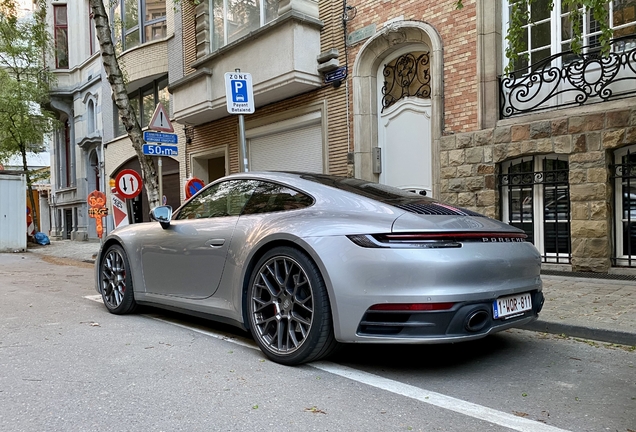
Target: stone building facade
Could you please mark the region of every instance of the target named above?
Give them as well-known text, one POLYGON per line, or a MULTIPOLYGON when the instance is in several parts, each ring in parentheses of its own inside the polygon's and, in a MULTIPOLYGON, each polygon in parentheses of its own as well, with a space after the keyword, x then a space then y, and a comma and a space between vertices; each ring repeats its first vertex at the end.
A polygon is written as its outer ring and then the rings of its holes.
POLYGON ((465 133, 444 136, 441 140, 441 170, 442 184, 440 197, 448 203, 475 209, 497 219, 501 218, 501 185, 497 180, 501 163, 511 159, 551 154, 563 157, 569 161, 570 234, 571 238, 571 268, 578 271, 608 272, 612 267, 613 246, 614 186, 610 167, 614 164, 612 151, 636 144, 636 108, 625 108, 633 105, 636 101, 626 100, 607 106, 597 106, 585 111, 577 108, 564 113, 551 113, 537 116, 528 122, 503 122, 494 128, 465 133))

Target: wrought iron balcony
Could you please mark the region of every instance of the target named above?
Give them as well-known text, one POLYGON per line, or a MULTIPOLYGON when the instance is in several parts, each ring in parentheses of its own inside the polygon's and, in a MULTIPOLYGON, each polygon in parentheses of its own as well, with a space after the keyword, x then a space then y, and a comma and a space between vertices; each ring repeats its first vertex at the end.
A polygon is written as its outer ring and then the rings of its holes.
POLYGON ((622 98, 636 94, 636 35, 630 35, 612 40, 610 52, 607 56, 601 56, 598 46, 582 47, 582 53, 577 55, 571 51, 556 54, 526 68, 499 77, 500 91, 500 118, 506 118, 521 114, 575 105, 598 103, 622 98))

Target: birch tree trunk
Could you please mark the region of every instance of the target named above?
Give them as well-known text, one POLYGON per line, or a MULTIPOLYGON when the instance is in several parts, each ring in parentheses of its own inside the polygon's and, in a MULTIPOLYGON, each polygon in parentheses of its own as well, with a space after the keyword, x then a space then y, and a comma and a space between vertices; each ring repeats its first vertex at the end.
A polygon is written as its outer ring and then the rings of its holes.
POLYGON ((156 167, 153 158, 143 154, 142 147, 144 143, 142 131, 130 103, 122 72, 119 65, 112 39, 109 18, 102 0, 89 0, 92 13, 100 46, 102 60, 120 117, 127 132, 138 158, 141 168, 141 174, 151 209, 160 205, 160 199, 158 189, 158 179, 156 167))

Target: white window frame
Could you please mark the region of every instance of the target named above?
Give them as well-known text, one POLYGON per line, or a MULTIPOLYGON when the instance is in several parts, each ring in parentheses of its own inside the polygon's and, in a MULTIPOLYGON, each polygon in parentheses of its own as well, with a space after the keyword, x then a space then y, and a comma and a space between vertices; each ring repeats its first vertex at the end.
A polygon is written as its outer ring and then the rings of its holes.
MULTIPOLYGON (((531 28, 545 22, 549 19, 551 22, 550 29, 551 27, 551 55, 561 53, 562 44, 570 40, 562 40, 562 32, 561 19, 570 13, 561 14, 562 0, 554 0, 554 6, 548 19, 540 21, 536 23, 529 23, 527 27, 528 35, 528 52, 541 50, 531 48, 531 28)), ((503 28, 502 37, 502 44, 504 56, 502 54, 503 68, 505 69, 510 61, 505 55, 505 49, 508 45, 507 41, 505 37, 508 33, 511 5, 508 0, 503 0, 502 15, 503 28)), ((592 12, 584 11, 583 25, 582 30, 582 45, 585 46, 589 44, 589 38, 600 35, 600 31, 590 31, 589 26, 590 20, 588 15, 592 12)), ((609 26, 613 31, 636 25, 636 21, 632 21, 618 26, 614 26, 613 5, 614 1, 608 1, 609 13, 608 11, 609 26)), ((557 58, 552 66, 561 66, 561 61, 557 58)), ((528 66, 532 65, 529 62, 528 66)))
POLYGON ((128 28, 121 27, 119 36, 116 30, 116 25, 122 25, 112 21, 115 16, 115 10, 119 10, 119 18, 123 24, 126 19, 126 11, 125 4, 126 0, 115 0, 111 8, 111 30, 114 39, 118 36, 120 39, 114 41, 115 45, 119 45, 123 51, 137 47, 149 42, 161 39, 146 40, 146 27, 163 23, 165 26, 167 22, 167 7, 164 15, 157 18, 145 19, 146 0, 131 0, 137 3, 137 24, 128 28), (138 32, 139 43, 131 47, 126 47, 126 36, 135 32, 138 32))
MULTIPOLYGON (((544 184, 534 182, 530 185, 532 189, 532 213, 533 235, 533 243, 540 253, 544 262, 551 263, 565 264, 570 258, 570 254, 566 253, 545 253, 545 236, 544 227, 545 223, 544 206, 544 184)), ((530 158, 533 158, 533 163, 532 172, 536 173, 543 172, 542 160, 547 159, 558 159, 562 160, 563 155, 550 154, 552 155, 531 156, 513 159, 500 164, 502 174, 507 173, 510 167, 530 158)), ((501 218, 502 222, 509 224, 512 222, 521 222, 509 220, 510 210, 510 203, 508 199, 509 193, 509 186, 503 184, 500 189, 501 193, 501 207, 502 211, 501 218)), ((569 222, 558 218, 558 206, 556 209, 557 219, 555 223, 569 222)), ((523 205, 520 209, 520 214, 523 214, 523 205)), ((569 238, 571 250, 571 232, 569 238)))
MULTIPOLYGON (((232 0, 222 0, 223 4, 223 41, 220 42, 217 49, 233 43, 235 41, 229 41, 229 34, 228 5, 232 0)), ((210 41, 210 45, 214 46, 214 4, 214 0, 209 0, 209 15, 210 41)), ((259 28, 268 23, 266 15, 266 5, 264 0, 257 0, 259 5, 259 28)), ((278 17, 274 16, 270 22, 278 17)))
MULTIPOLYGON (((630 256, 623 254, 623 222, 627 221, 627 219, 623 218, 623 205, 622 196, 623 190, 621 177, 614 178, 614 205, 616 210, 614 215, 615 249, 616 265, 622 267, 628 266, 631 258, 632 267, 636 266, 636 251, 633 251, 633 255, 630 256)), ((628 151, 632 154, 636 154, 636 145, 625 147, 614 152, 614 164, 622 164, 622 157, 626 155, 628 151)), ((636 181, 633 182, 636 186, 636 181)))

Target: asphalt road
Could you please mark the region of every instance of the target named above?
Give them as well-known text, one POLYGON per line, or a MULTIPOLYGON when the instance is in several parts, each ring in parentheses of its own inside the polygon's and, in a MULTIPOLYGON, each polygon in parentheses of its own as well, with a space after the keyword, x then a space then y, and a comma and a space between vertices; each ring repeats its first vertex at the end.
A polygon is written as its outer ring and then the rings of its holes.
POLYGON ((95 298, 92 266, 84 263, 47 259, 28 254, 0 254, 0 431, 522 431, 636 431, 636 353, 628 348, 513 329, 478 342, 438 346, 347 346, 333 360, 292 368, 266 361, 247 334, 224 326, 148 308, 137 315, 120 317, 109 314, 95 298))

